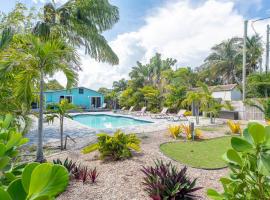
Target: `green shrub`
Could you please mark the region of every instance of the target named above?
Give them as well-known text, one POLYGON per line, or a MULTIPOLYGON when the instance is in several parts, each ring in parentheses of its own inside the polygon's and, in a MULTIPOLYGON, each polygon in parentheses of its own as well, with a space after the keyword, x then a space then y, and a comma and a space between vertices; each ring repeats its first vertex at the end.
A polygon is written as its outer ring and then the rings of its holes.
POLYGON ((84 154, 92 152, 98 149, 101 155, 101 159, 105 159, 107 158, 115 160, 123 159, 128 158, 132 156, 131 149, 132 149, 136 151, 140 151, 140 141, 135 134, 126 134, 119 130, 115 132, 113 136, 110 135, 105 133, 100 134, 96 135, 98 136, 98 142, 94 144, 92 144, 84 148, 82 151, 84 154))
POLYGON ((224 192, 221 194, 210 188, 207 193, 210 198, 217 200, 249 200, 258 199, 263 200, 270 199, 270 178, 269 180, 270 172, 270 126, 265 127, 257 123, 249 123, 247 128, 245 129, 242 137, 232 137, 231 142, 232 149, 229 149, 224 156, 224 158, 228 165, 231 171, 230 177, 225 177, 220 179, 224 189, 224 192))
POLYGON ((18 200, 16 199, 25 200, 35 200, 42 199, 47 200, 52 199, 60 193, 64 191, 68 184, 69 178, 68 172, 64 167, 60 165, 56 165, 49 163, 45 163, 41 164, 37 163, 29 163, 24 169, 21 177, 16 179, 9 184, 6 189, 0 186, 0 195, 1 199, 8 200, 18 200))

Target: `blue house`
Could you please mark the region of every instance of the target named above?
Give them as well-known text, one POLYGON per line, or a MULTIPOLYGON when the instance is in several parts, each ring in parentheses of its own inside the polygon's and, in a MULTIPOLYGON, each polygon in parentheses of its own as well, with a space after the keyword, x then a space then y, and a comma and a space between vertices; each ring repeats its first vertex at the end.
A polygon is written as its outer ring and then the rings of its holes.
POLYGON ((45 99, 45 107, 49 104, 55 103, 59 103, 62 99, 66 99, 71 103, 75 105, 84 109, 93 109, 102 107, 104 102, 104 95, 96 91, 83 87, 77 87, 75 88, 59 90, 51 90, 47 91, 44 93, 45 99))

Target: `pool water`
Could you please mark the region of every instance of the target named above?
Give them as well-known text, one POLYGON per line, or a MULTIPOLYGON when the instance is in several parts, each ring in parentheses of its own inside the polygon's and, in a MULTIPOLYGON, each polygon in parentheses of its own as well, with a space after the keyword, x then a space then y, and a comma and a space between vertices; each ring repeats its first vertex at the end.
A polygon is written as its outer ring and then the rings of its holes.
POLYGON ((96 114, 94 115, 77 115, 73 117, 73 120, 77 121, 92 128, 98 129, 115 128, 125 127, 130 126, 146 124, 152 123, 152 122, 141 120, 134 119, 129 117, 117 116, 108 115, 102 114, 96 114))

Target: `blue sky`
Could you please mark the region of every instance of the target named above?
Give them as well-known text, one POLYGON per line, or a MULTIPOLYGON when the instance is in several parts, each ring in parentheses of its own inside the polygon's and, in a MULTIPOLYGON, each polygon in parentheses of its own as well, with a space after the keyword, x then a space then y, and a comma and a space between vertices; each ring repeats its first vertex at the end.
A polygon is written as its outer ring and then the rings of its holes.
MULTIPOLYGON (((105 63, 99 63, 95 61, 88 56, 81 53, 81 62, 83 71, 79 73, 79 85, 95 89, 102 87, 111 87, 113 81, 123 78, 128 78, 128 74, 137 61, 146 62, 157 52, 161 53, 164 58, 169 57, 177 59, 177 67, 183 67, 188 66, 192 68, 200 66, 205 58, 211 50, 212 46, 231 37, 243 35, 243 23, 244 19, 262 18, 270 16, 270 0, 110 0, 111 3, 119 7, 120 13, 120 21, 113 28, 104 34, 110 45, 119 57, 120 63, 116 66, 111 66, 105 63)), ((265 41, 266 24, 270 24, 270 20, 265 20, 255 24, 255 28, 258 33, 262 35, 265 41)), ((1 4, 0 10, 8 13, 15 4, 16 0, 4 0, 0 0, 0 2, 6 2, 1 4)), ((41 6, 43 2, 48 0, 20 0, 30 6, 41 6)), ((65 77, 61 74, 57 74, 56 77, 63 84, 65 84, 65 77)), ((249 25, 248 31, 248 35, 255 34, 249 25)), ((54 0, 60 2, 62 2, 66 0, 54 0)))
MULTIPOLYGON (((111 3, 119 8, 120 12, 120 21, 115 25, 113 29, 108 32, 104 33, 104 34, 108 40, 112 40, 119 34, 136 30, 140 27, 145 23, 144 18, 148 13, 154 12, 155 8, 161 7, 164 4, 169 1, 177 1, 175 0, 110 0, 111 3)), ((235 4, 235 9, 240 13, 247 18, 261 18, 265 17, 270 16, 270 0, 232 0, 235 4)), ((36 6, 38 7, 43 5, 45 0, 18 0, 23 3, 24 3, 28 6, 36 6)), ((1 6, 0 10, 6 12, 10 11, 14 6, 17 0, 10 0, 2 6, 1 6)), ((199 6, 207 0, 192 0, 193 6, 199 6)), ((6 0, 0 0, 1 2, 6 0)), ((220 0, 225 1, 227 0, 220 0)))

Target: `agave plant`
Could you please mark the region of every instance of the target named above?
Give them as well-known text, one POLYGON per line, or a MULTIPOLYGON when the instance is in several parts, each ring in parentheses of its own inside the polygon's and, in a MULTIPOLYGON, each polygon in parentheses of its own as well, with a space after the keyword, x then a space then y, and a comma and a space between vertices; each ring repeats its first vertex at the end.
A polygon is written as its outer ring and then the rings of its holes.
POLYGON ((86 154, 94 151, 99 150, 102 159, 107 158, 109 158, 115 160, 130 158, 132 155, 131 150, 140 151, 140 141, 135 134, 126 134, 119 130, 115 132, 113 136, 110 135, 105 133, 100 134, 96 135, 98 136, 98 142, 90 145, 86 147, 82 150, 82 153, 86 154))
POLYGON ((143 179, 144 190, 148 193, 150 197, 154 200, 170 199, 179 200, 195 199, 197 195, 194 195, 194 192, 201 189, 201 187, 195 187, 196 183, 196 178, 192 181, 186 176, 187 167, 182 168, 180 171, 174 166, 170 162, 164 164, 162 160, 155 161, 155 166, 147 167, 143 167, 142 171, 145 176, 143 179))

